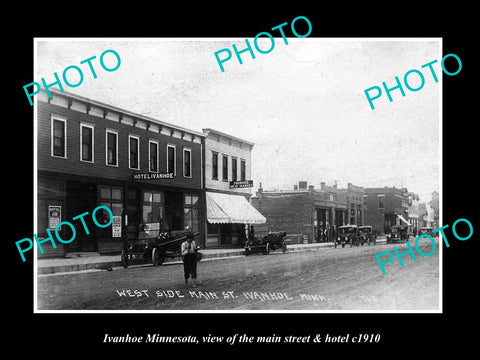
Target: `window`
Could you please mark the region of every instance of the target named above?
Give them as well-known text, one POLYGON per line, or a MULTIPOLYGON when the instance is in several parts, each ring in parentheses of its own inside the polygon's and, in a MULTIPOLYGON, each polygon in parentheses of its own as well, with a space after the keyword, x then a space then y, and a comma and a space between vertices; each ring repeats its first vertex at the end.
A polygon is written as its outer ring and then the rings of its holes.
POLYGON ((118 165, 117 161, 118 155, 118 143, 117 145, 118 133, 107 130, 106 133, 106 161, 107 165, 116 166, 118 165))
POLYGON ((64 119, 56 118, 52 117, 51 143, 52 149, 51 147, 51 152, 52 156, 66 158, 66 120, 64 119))
POLYGON ((380 209, 384 209, 384 195, 378 195, 378 208, 380 209))
POLYGON ((228 181, 228 156, 224 155, 222 157, 222 180, 224 181, 228 181))
POLYGON ((198 233, 199 229, 200 220, 199 213, 199 196, 194 194, 184 194, 184 229, 193 231, 198 233))
POLYGON ((183 152, 183 176, 186 177, 191 178, 191 150, 185 148, 183 152))
POLYGON ((175 155, 176 151, 176 147, 173 145, 167 145, 167 172, 176 175, 176 165, 175 167, 176 161, 176 157, 175 155))
POLYGON ((94 162, 93 157, 93 126, 81 124, 81 133, 80 131, 81 140, 80 157, 81 161, 90 162, 94 162))
POLYGON ((212 179, 217 180, 218 178, 218 153, 214 152, 212 152, 212 179))
POLYGON ((241 175, 240 179, 241 181, 245 181, 246 179, 246 164, 245 160, 241 160, 241 175))
POLYGON ((158 143, 151 141, 149 141, 149 171, 153 172, 157 172, 159 171, 158 150, 158 143))
MULTIPOLYGON (((114 216, 122 216, 123 209, 122 194, 122 188, 116 187, 103 186, 99 186, 99 205, 103 206, 107 206, 111 211, 114 216)), ((101 225, 106 224, 114 219, 110 219, 110 215, 106 210, 101 208, 95 215, 97 220, 101 225)), ((112 229, 109 225, 109 227, 96 229, 98 238, 112 238, 112 229)))
POLYGON ((156 191, 144 191, 143 201, 142 224, 151 223, 160 223, 163 218, 163 193, 156 191))
POLYGON ((139 169, 139 139, 138 137, 130 136, 129 134, 129 168, 134 169, 139 169))
POLYGON ((236 158, 232 158, 232 181, 237 181, 237 160, 236 158))

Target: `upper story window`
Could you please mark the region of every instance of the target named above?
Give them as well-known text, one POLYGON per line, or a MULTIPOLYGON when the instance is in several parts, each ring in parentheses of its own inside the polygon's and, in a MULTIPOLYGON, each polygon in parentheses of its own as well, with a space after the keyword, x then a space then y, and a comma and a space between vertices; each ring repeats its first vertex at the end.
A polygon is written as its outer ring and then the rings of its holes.
POLYGON ((222 180, 224 181, 228 181, 228 157, 227 155, 223 155, 222 158, 222 180))
POLYGON ((167 145, 167 172, 176 175, 176 147, 173 145, 167 145))
POLYGON ((80 141, 81 145, 80 150, 80 157, 81 161, 88 162, 94 162, 93 152, 94 146, 94 127, 91 125, 81 124, 80 137, 81 137, 80 141))
POLYGON ((118 134, 115 132, 108 130, 106 130, 106 164, 109 165, 114 166, 118 166, 118 134))
POLYGON ((66 158, 66 119, 55 117, 52 116, 51 121, 51 155, 57 157, 66 158))
POLYGON ((183 151, 183 176, 186 177, 190 178, 192 177, 191 172, 191 150, 187 148, 186 147, 183 151))
POLYGON ((232 158, 232 181, 237 181, 237 158, 232 158))
POLYGON ((158 143, 150 140, 149 143, 149 171, 152 172, 158 172, 159 170, 158 143))
POLYGON ((218 178, 218 153, 214 152, 212 152, 212 179, 217 180, 218 178))
POLYGON ((241 181, 245 181, 246 179, 246 162, 245 160, 241 160, 241 168, 240 173, 241 171, 240 179, 241 181))
POLYGON ((129 135, 129 168, 134 169, 139 169, 139 138, 134 136, 129 135))
POLYGON ((385 196, 383 195, 378 195, 378 208, 380 209, 384 209, 384 200, 385 196))

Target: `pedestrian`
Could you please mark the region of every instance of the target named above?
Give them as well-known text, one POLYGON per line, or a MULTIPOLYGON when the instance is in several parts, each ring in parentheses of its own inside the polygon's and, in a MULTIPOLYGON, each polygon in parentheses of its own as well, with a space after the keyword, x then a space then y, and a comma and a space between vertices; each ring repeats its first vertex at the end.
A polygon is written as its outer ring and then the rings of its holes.
POLYGON ((197 253, 198 247, 197 249, 194 239, 193 241, 194 235, 192 234, 188 234, 186 240, 181 245, 181 253, 183 261, 184 267, 184 271, 185 285, 188 285, 188 280, 191 276, 193 283, 193 287, 197 287, 197 253))
POLYGON ((249 240, 252 242, 254 239, 254 229, 253 225, 250 225, 249 240))

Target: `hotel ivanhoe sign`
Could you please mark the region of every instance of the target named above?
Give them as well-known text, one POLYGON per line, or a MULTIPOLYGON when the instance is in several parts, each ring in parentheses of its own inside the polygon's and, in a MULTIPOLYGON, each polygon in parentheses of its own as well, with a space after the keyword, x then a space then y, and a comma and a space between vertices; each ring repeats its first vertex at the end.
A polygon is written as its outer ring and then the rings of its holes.
POLYGON ((246 180, 242 181, 230 181, 229 183, 229 187, 232 188, 248 188, 253 187, 253 180, 246 180))
POLYGON ((174 179, 174 173, 134 173, 133 176, 133 180, 146 180, 165 179, 174 179))

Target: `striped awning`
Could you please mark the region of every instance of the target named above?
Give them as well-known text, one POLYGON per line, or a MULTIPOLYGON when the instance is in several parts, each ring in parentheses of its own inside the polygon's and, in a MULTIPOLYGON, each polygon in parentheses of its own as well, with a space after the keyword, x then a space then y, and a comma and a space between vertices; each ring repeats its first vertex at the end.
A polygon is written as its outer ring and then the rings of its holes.
POLYGON ((266 218, 248 202, 244 196, 211 192, 207 191, 206 193, 207 221, 212 224, 225 223, 257 224, 262 224, 266 222, 266 218))
POLYGON ((407 225, 411 225, 410 224, 402 215, 397 214, 397 217, 407 225))

